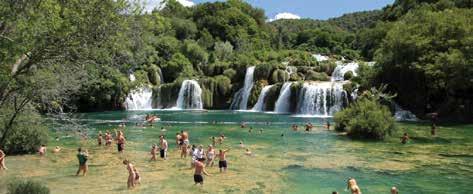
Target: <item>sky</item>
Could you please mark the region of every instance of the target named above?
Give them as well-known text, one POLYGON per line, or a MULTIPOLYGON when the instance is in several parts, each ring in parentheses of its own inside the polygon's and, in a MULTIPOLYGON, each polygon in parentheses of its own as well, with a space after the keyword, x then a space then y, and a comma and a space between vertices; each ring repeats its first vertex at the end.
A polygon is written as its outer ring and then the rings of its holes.
MULTIPOLYGON (((269 20, 286 18, 291 19, 307 18, 318 19, 327 19, 340 16, 346 13, 352 13, 352 12, 369 10, 380 9, 389 4, 393 4, 394 0, 246 0, 247 2, 256 7, 264 9, 269 20)), ((186 6, 191 6, 197 3, 207 2, 211 2, 216 0, 177 0, 186 6)), ((147 4, 147 8, 151 8, 159 4, 160 0, 145 0, 147 4)))

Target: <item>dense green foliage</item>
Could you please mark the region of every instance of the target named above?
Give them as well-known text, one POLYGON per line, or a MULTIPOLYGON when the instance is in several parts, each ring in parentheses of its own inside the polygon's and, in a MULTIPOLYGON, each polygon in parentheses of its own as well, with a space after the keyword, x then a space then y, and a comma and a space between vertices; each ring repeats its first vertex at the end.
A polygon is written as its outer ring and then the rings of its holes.
POLYGON ((38 182, 30 180, 15 180, 8 184, 8 194, 49 194, 50 192, 49 188, 42 184, 38 182))
POLYGON ((336 124, 335 128, 339 131, 343 131, 347 132, 347 135, 353 138, 371 139, 378 140, 383 140, 386 136, 391 134, 395 128, 394 120, 388 107, 381 104, 380 105, 379 98, 374 98, 372 93, 367 92, 348 107, 334 115, 334 120, 336 124))

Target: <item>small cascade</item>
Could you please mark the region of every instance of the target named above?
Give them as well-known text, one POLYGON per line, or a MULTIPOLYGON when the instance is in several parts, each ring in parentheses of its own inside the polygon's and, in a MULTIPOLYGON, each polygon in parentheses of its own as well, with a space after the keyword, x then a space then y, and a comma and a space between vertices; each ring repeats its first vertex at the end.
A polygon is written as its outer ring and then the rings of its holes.
POLYGON ((263 113, 266 102, 265 100, 269 90, 273 87, 273 85, 270 85, 263 87, 259 96, 256 104, 255 105, 252 109, 254 111, 259 111, 263 113))
MULTIPOLYGON (((148 110, 152 109, 152 91, 149 87, 145 86, 132 91, 127 97, 125 100, 125 106, 126 110, 148 110)), ((135 74, 130 74, 129 77, 130 81, 133 82, 137 79, 134 75, 135 74)))
POLYGON ((247 68, 245 76, 244 86, 237 92, 235 94, 232 101, 231 106, 230 108, 234 110, 238 109, 241 110, 247 110, 247 104, 249 96, 254 84, 253 81, 255 66, 252 66, 247 68))
POLYGON ((299 95, 297 110, 297 114, 310 115, 326 117, 331 116, 342 109, 343 105, 348 103, 347 95, 343 88, 343 82, 308 82, 304 83, 299 95))
POLYGON ((393 103, 394 105, 394 111, 395 109, 394 117, 396 121, 418 121, 418 118, 411 112, 407 110, 402 109, 397 103, 393 103))
POLYGON ((143 87, 131 92, 127 97, 125 101, 125 105, 127 110, 148 110, 152 109, 152 91, 151 89, 147 87, 143 87))
POLYGON ((203 105, 201 96, 202 92, 202 90, 197 81, 193 80, 184 80, 181 86, 176 104, 176 109, 203 109, 203 105))
POLYGON ((290 111, 290 102, 291 90, 292 82, 285 82, 282 87, 279 95, 275 105, 275 112, 280 113, 289 113, 290 111))
POLYGON ((311 55, 319 62, 325 61, 329 60, 329 57, 328 56, 324 56, 319 54, 313 54, 315 55, 311 55))
POLYGON ((345 73, 349 72, 350 70, 353 74, 353 76, 357 76, 357 71, 359 67, 359 64, 355 62, 350 63, 346 64, 343 64, 339 62, 333 72, 331 77, 331 81, 343 81, 345 73))

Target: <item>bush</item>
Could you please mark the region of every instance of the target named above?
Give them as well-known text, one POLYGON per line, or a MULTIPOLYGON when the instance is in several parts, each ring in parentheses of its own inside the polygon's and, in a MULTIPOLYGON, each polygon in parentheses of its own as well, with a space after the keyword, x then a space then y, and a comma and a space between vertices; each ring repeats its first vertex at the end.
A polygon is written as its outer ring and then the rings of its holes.
POLYGON ((349 71, 345 73, 344 76, 344 80, 351 80, 354 76, 352 71, 349 71))
MULTIPOLYGON (((38 146, 42 144, 46 144, 48 139, 48 130, 46 126, 42 123, 42 119, 40 115, 33 109, 27 109, 24 113, 20 114, 15 125, 13 125, 13 128, 6 134, 1 130, 2 135, 7 135, 2 146, 4 147, 4 151, 8 154, 23 154, 32 153, 36 152, 38 146)), ((0 120, 0 125, 4 127, 4 120, 0 120)), ((6 112, 2 111, 3 115, 6 112)))
POLYGON ((348 136, 353 138, 370 139, 379 140, 383 140, 386 136, 391 134, 395 127, 395 122, 387 106, 382 105, 377 101, 366 97, 362 97, 347 108, 335 114, 334 119, 336 124, 335 128, 339 131, 346 131, 348 136))
POLYGON ((46 186, 38 182, 30 180, 16 180, 8 184, 8 194, 49 194, 50 192, 49 188, 46 186))

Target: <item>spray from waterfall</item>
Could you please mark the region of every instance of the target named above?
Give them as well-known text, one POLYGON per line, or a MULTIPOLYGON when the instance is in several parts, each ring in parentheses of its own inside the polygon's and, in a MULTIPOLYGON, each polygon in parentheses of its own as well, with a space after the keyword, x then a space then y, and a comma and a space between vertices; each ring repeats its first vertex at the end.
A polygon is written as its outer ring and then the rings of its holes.
POLYGON ((333 72, 331 77, 331 81, 344 81, 344 77, 347 72, 352 72, 353 76, 357 76, 357 71, 359 67, 359 64, 355 62, 350 63, 346 64, 342 64, 341 62, 337 62, 337 65, 333 72))
MULTIPOLYGON (((148 110, 152 109, 152 91, 149 87, 145 86, 134 90, 129 94, 125 100, 125 106, 127 110, 148 110)), ((133 82, 136 80, 134 74, 130 74, 129 77, 130 81, 133 82)))

